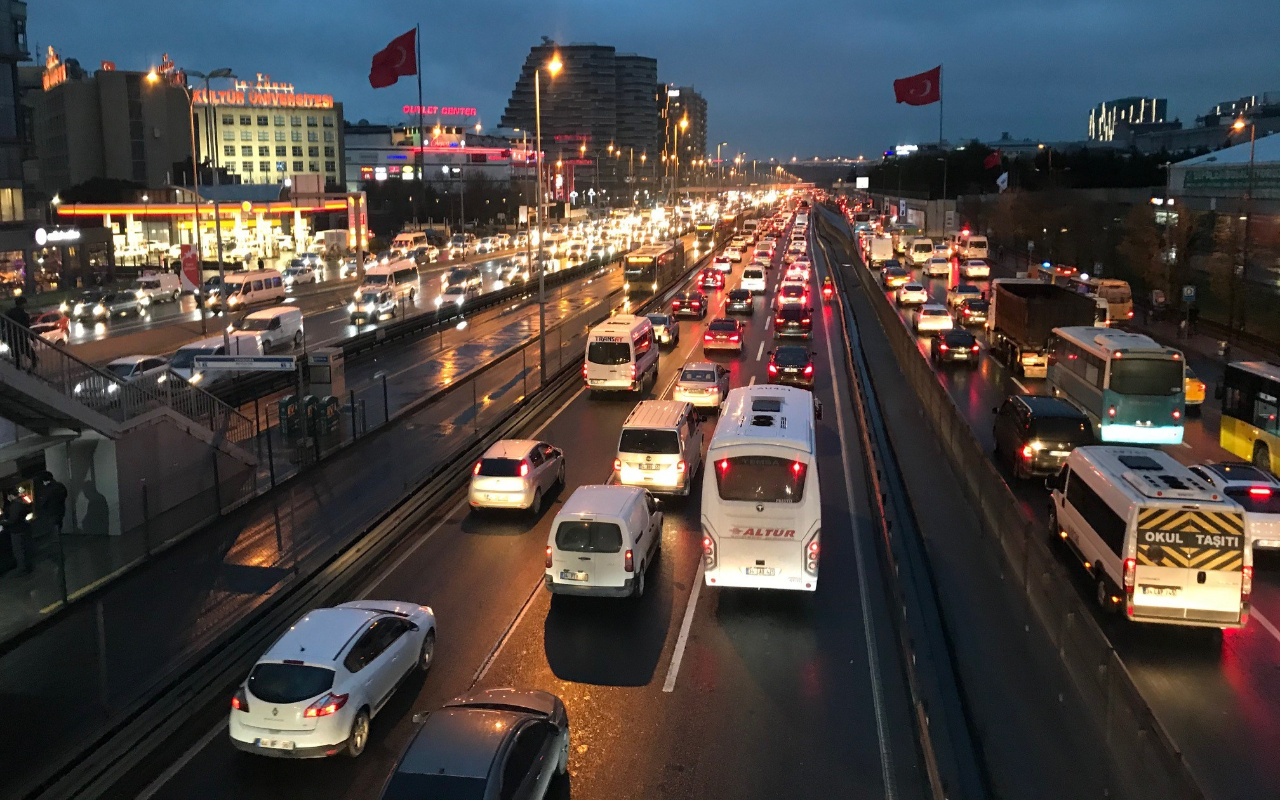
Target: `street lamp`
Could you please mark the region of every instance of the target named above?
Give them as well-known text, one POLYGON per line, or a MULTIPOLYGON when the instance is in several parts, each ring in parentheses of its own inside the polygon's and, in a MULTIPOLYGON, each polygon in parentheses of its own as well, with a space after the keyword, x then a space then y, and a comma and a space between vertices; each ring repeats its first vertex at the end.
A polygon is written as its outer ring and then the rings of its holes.
MULTIPOLYGON (((545 276, 543 208, 544 200, 542 185, 543 155, 541 140, 540 69, 535 69, 535 102, 537 181, 538 266, 539 284, 539 358, 540 385, 546 386, 546 365, 545 276)), ((545 66, 550 77, 554 79, 564 67, 558 52, 553 52, 551 59, 545 66)), ((557 167, 561 164, 558 158, 557 167)))
POLYGON ((716 163, 718 175, 718 181, 723 188, 723 171, 721 157, 721 148, 728 145, 728 142, 721 142, 717 144, 716 151, 716 163))
MULTIPOLYGON (((1245 192, 1243 198, 1243 209, 1244 225, 1241 243, 1241 256, 1238 276, 1233 268, 1232 293, 1229 326, 1229 333, 1234 338, 1238 299, 1238 285, 1245 278, 1249 256, 1249 238, 1250 234, 1255 157, 1256 121, 1247 121, 1242 117, 1235 120, 1232 126, 1233 131, 1240 132, 1247 126, 1250 131, 1250 151, 1245 192)), ((1244 309, 1239 309, 1240 330, 1245 330, 1244 309)))

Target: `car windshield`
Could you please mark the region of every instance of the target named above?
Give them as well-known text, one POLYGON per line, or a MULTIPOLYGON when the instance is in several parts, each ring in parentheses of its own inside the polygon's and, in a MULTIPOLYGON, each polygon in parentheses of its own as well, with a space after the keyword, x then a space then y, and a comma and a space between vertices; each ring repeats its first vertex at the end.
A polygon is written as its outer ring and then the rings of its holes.
POLYGON ((242 282, 236 282, 228 280, 226 284, 227 293, 230 295, 240 293, 246 284, 242 282))
POLYGON ((675 431, 638 428, 627 428, 622 431, 618 448, 619 452, 626 453, 631 453, 665 455, 676 455, 680 453, 679 439, 675 431))
POLYGON ((631 353, 629 344, 625 342, 604 342, 599 341, 588 344, 586 361, 596 364, 610 366, 629 363, 631 359, 631 353))
POLYGON ((113 363, 106 366, 107 371, 122 379, 128 378, 133 372, 135 368, 135 363, 125 363, 121 364, 113 363))
POLYGON ((684 382, 711 383, 716 381, 714 370, 705 369, 686 369, 682 371, 679 381, 684 382))
POLYGON ((332 688, 335 674, 333 669, 307 665, 274 663, 260 663, 254 667, 247 681, 247 688, 253 696, 268 703, 288 704, 300 702, 322 694, 332 688))
POLYGON ((731 320, 718 319, 710 323, 708 329, 712 331, 725 332, 736 332, 738 328, 737 324, 731 320))
POLYGON ((218 348, 185 348, 177 351, 170 363, 171 366, 178 369, 191 369, 194 365, 194 361, 197 356, 206 356, 217 355, 218 348))
POLYGON ((1180 393, 1184 388, 1184 366, 1182 360, 1164 359, 1121 358, 1112 360, 1108 388, 1112 391, 1122 395, 1168 396, 1180 393))
POLYGON ((271 322, 271 318, 254 318, 250 317, 241 320, 237 327, 241 330, 246 331, 264 331, 268 330, 271 322))
POLYGON ((555 538, 557 549, 570 552, 617 553, 622 549, 622 538, 620 528, 617 524, 597 521, 563 521, 557 528, 555 538))
POLYGON ((917 253, 932 253, 934 248, 932 244, 925 244, 921 243, 923 244, 918 244, 913 247, 913 251, 917 253))
POLYGON ((802 500, 807 467, 804 463, 774 456, 738 456, 717 461, 714 468, 720 499, 729 501, 797 503, 802 500))
POLYGON ((774 363, 780 366, 789 367, 794 367, 803 366, 809 363, 810 356, 809 352, 806 348, 794 346, 784 346, 776 349, 773 358, 774 363))
POLYGON ((360 302, 366 304, 373 303, 377 303, 381 301, 382 297, 381 293, 377 292, 366 292, 361 295, 360 302))
POLYGON ((1092 425, 1086 418, 1060 417, 1033 417, 1031 435, 1036 438, 1057 442, 1065 442, 1075 446, 1091 443, 1094 437, 1092 425))
POLYGON ((1247 512, 1269 514, 1280 514, 1280 489, 1267 486, 1251 486, 1227 487, 1223 492, 1242 506, 1247 512))
POLYGON ((379 286, 384 285, 389 281, 390 276, 386 274, 373 273, 373 274, 366 273, 364 280, 364 283, 368 285, 375 285, 379 286))
POLYGON ((523 459, 499 458, 484 458, 480 460, 479 469, 475 474, 484 477, 519 477, 519 470, 523 459))

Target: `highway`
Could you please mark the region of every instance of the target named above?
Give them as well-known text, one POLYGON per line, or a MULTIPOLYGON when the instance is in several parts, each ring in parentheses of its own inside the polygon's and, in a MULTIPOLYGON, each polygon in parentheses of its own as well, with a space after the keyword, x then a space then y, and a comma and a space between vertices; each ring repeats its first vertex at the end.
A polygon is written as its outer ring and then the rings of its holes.
MULTIPOLYGON (((1280 732, 1280 627, 1280 574, 1273 559, 1257 558, 1250 621, 1244 630, 1219 633, 1159 626, 1136 628, 1115 617, 1102 615, 1093 603, 1094 589, 1077 562, 1064 552, 1063 560, 1078 578, 1077 586, 1131 670, 1144 696, 1185 754, 1193 770, 1215 798, 1280 797, 1280 779, 1265 747, 1256 743, 1273 741, 1280 732)), ((1047 394, 1043 380, 1019 379, 990 354, 983 330, 973 329, 982 346, 982 359, 976 369, 965 366, 935 368, 938 377, 987 451, 992 452, 992 411, 1011 393, 1047 394)), ((1201 415, 1186 418, 1184 445, 1164 448, 1179 461, 1189 464, 1237 459, 1218 446, 1219 407, 1210 390, 1201 415)), ((1016 481, 1003 461, 992 458, 1025 508, 1047 527, 1047 494, 1040 480, 1016 481)), ((934 302, 945 303, 947 288, 956 283, 955 270, 949 278, 927 278, 916 268, 912 276, 924 285, 934 302)), ((1221 365, 1195 356, 1189 360, 1197 373, 1211 388, 1221 376, 1221 365)), ((1011 266, 993 261, 993 277, 1014 277, 1011 266)), ((899 318, 911 330, 912 309, 899 309, 899 318)), ((929 337, 917 336, 920 352, 928 357, 929 337)), ((987 292, 989 282, 968 280, 987 292)))
MULTIPOLYGON (((570 779, 558 785, 559 797, 764 797, 921 798, 925 793, 877 562, 868 553, 871 531, 858 446, 838 434, 854 425, 847 387, 830 349, 839 336, 838 320, 823 308, 813 344, 819 355, 816 393, 825 408, 819 431, 824 532, 820 586, 814 595, 722 591, 700 585, 699 492, 684 500, 664 501, 663 551, 641 602, 551 599, 542 587, 543 551, 551 519, 572 488, 608 479, 618 428, 638 398, 592 399, 581 389, 528 433, 566 449, 568 485, 539 517, 471 514, 461 493, 443 506, 439 515, 407 535, 394 557, 359 594, 431 604, 439 621, 439 643, 433 672, 404 686, 373 724, 370 746, 359 761, 283 762, 237 754, 226 741, 226 705, 191 711, 209 726, 194 742, 176 742, 156 762, 163 765, 126 795, 144 798, 375 797, 412 730, 412 712, 431 709, 470 687, 518 686, 548 689, 566 701, 572 725, 570 779)), ((716 356, 731 370, 733 386, 765 381, 765 355, 772 344, 767 308, 780 270, 771 272, 769 296, 757 302, 741 357, 716 356)), ((655 396, 666 396, 682 363, 701 358, 701 321, 685 321, 679 346, 662 356, 655 396)), ((740 266, 726 288, 736 286, 740 266)))

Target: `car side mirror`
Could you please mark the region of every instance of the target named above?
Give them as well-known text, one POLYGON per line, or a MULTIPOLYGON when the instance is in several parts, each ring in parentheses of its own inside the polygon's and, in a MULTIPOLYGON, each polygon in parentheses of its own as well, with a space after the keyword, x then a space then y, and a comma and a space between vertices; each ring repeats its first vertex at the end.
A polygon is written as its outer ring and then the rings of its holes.
POLYGON ((421 629, 416 623, 410 622, 409 625, 409 630, 415 632, 421 629))
POLYGON ((1058 479, 1056 475, 1045 478, 1045 489, 1051 493, 1059 488, 1058 485, 1058 479))
POLYGON ((413 713, 412 720, 415 725, 420 725, 426 721, 432 712, 426 711, 413 713))

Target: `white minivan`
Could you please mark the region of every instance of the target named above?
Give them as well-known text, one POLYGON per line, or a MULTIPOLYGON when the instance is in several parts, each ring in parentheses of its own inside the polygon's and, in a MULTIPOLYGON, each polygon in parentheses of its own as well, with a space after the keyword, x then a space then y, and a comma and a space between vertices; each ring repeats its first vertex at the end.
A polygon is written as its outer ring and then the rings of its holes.
POLYGON ((406 298, 412 303, 420 291, 420 275, 412 261, 391 265, 370 267, 365 273, 364 279, 355 292, 355 297, 359 298, 364 292, 390 290, 394 293, 394 299, 406 298))
POLYGON ((656 383, 659 352, 651 323, 647 317, 621 313, 606 320, 591 330, 588 337, 583 368, 583 379, 590 390, 641 391, 647 383, 656 383))
POLYGON ((232 370, 210 370, 207 375, 196 367, 195 360, 198 356, 264 356, 260 332, 237 332, 228 334, 230 350, 225 349, 223 336, 214 336, 185 345, 176 352, 169 363, 170 371, 193 385, 204 387, 210 384, 236 377, 242 373, 232 370))
POLYGON ((285 291, 282 274, 277 270, 240 271, 226 275, 224 284, 217 293, 208 298, 207 305, 217 309, 239 310, 251 305, 269 302, 279 302, 285 300, 285 291))
POLYGON ((587 485, 578 487, 565 502, 553 521, 546 548, 544 584, 552 594, 615 597, 639 597, 644 594, 646 571, 660 549, 663 520, 655 499, 641 487, 587 485))
POLYGON ((638 403, 623 423, 614 465, 616 483, 643 487, 651 491, 688 496, 701 462, 703 434, 700 416, 691 403, 672 400, 649 400, 638 403))
POLYGON ((740 288, 751 292, 753 296, 765 294, 766 288, 766 280, 764 270, 759 267, 749 267, 743 271, 740 284, 740 288))
POLYGON ((304 339, 304 323, 301 309, 290 306, 277 306, 249 313, 233 326, 237 331, 256 332, 260 334, 263 349, 268 351, 279 348, 300 347, 304 339))
POLYGON ((167 302, 175 302, 180 299, 182 292, 181 280, 177 274, 156 272, 152 270, 147 270, 136 280, 133 288, 139 300, 146 303, 167 302))

